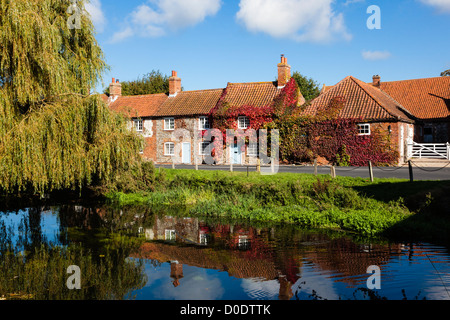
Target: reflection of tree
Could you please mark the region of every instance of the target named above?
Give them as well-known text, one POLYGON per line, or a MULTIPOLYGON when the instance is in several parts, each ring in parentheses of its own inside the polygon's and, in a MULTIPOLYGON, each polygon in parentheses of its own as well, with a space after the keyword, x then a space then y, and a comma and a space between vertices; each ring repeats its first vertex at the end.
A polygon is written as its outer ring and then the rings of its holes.
POLYGON ((18 226, 19 236, 14 248, 8 236, 11 237, 10 226, 3 223, 0 227, 4 237, 0 236, 1 243, 0 250, 0 297, 13 298, 27 298, 48 300, 75 299, 94 299, 99 300, 133 298, 128 295, 134 290, 140 289, 146 282, 142 261, 138 259, 129 259, 130 253, 140 246, 140 240, 134 237, 124 236, 115 230, 136 218, 125 214, 121 225, 116 219, 109 229, 105 229, 106 222, 102 220, 100 212, 94 209, 72 206, 61 206, 59 210, 59 220, 60 224, 59 235, 60 246, 53 245, 48 242, 41 226, 41 208, 33 208, 28 210, 28 214, 24 214, 18 226), (71 265, 78 265, 81 270, 81 290, 69 290, 65 284, 69 276, 66 269, 71 265), (75 228, 75 232, 68 231, 75 228))
POLYGON ((45 246, 37 247, 32 253, 25 256, 19 253, 3 252, 0 259, 0 296, 7 298, 14 298, 18 293, 21 297, 43 300, 100 300, 133 298, 129 296, 132 291, 142 288, 146 281, 143 271, 143 265, 141 261, 127 259, 127 252, 112 247, 108 249, 102 257, 94 257, 91 252, 87 251, 79 245, 73 245, 64 248, 60 247, 49 248, 45 246), (81 270, 81 290, 69 290, 66 285, 67 278, 71 275, 66 273, 69 265, 78 265, 81 270))

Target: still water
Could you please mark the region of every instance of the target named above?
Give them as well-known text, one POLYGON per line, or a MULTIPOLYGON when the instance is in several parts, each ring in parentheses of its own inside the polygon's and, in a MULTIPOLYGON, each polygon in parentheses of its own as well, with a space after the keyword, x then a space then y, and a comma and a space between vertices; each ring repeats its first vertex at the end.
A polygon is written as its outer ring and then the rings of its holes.
POLYGON ((181 217, 174 215, 154 213, 147 209, 120 210, 102 207, 92 208, 71 205, 57 207, 37 208, 0 212, 0 284, 0 297, 8 299, 129 299, 146 300, 246 300, 379 299, 397 300, 408 299, 450 300, 450 255, 447 247, 427 243, 392 243, 387 240, 369 240, 353 237, 337 232, 303 230, 297 227, 285 225, 264 225, 181 217), (68 265, 81 265, 81 290, 69 290, 66 284, 68 265), (368 290, 367 281, 371 275, 366 271, 369 266, 379 266, 381 289, 368 290))

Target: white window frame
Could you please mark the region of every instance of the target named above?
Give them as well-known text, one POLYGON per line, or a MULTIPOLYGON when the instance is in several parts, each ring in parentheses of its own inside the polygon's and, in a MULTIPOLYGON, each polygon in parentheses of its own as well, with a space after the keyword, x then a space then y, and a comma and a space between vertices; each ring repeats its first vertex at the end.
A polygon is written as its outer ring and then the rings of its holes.
POLYGON ((247 156, 258 156, 258 144, 256 143, 253 144, 249 143, 247 147, 247 156), (254 150, 252 150, 251 146, 255 147, 254 148, 254 150), (253 152, 255 153, 250 152, 251 150, 256 152, 253 152))
POLYGON ((134 127, 137 132, 143 132, 144 124, 144 123, 143 119, 134 119, 133 121, 134 127))
POLYGON ((212 143, 210 142, 206 142, 204 141, 199 143, 199 155, 204 156, 210 155, 203 150, 205 149, 212 143), (205 143, 206 147, 204 149, 203 146, 205 143))
POLYGON ((175 120, 172 116, 171 118, 164 118, 164 129, 165 131, 174 130, 175 128, 175 120))
POLYGON ((175 241, 176 239, 176 230, 174 229, 165 229, 165 240, 168 241, 175 241))
POLYGON ((205 130, 210 129, 210 127, 209 118, 205 116, 201 117, 199 117, 199 130, 205 130))
POLYGON ((371 135, 371 127, 369 123, 366 123, 362 124, 358 124, 358 135, 362 136, 367 135, 371 135))
POLYGON ((238 129, 247 129, 250 125, 250 119, 248 117, 244 116, 239 116, 237 120, 238 122, 238 129), (243 125, 240 124, 242 124, 241 121, 243 121, 243 125))
POLYGON ((164 143, 164 155, 167 156, 174 156, 175 154, 175 144, 172 142, 168 142, 164 143), (167 149, 169 145, 172 145, 172 148, 167 149), (169 152, 172 151, 172 153, 169 152))

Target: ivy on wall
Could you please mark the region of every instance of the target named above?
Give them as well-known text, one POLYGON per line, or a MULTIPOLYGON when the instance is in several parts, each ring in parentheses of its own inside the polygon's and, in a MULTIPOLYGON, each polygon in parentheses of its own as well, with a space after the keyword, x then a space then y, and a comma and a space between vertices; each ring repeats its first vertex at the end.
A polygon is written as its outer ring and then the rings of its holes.
MULTIPOLYGON (((305 106, 299 106, 299 88, 293 77, 271 104, 261 107, 256 107, 251 105, 233 106, 226 101, 227 91, 225 91, 215 108, 211 110, 209 116, 213 127, 221 131, 223 142, 222 146, 217 138, 214 142, 214 155, 222 156, 223 147, 226 143, 226 129, 238 129, 237 120, 239 116, 246 116, 250 121, 249 129, 278 129, 280 133, 280 159, 288 163, 299 162, 310 162, 318 157, 322 157, 332 163, 339 165, 366 166, 369 160, 375 165, 392 164, 398 160, 398 152, 391 145, 388 133, 378 129, 372 130, 371 135, 358 135, 358 124, 365 121, 360 118, 343 118, 339 116, 340 112, 345 105, 346 101, 343 97, 336 97, 326 106, 317 110, 315 115, 302 115, 305 106)), ((248 143, 248 135, 244 142, 248 143)))

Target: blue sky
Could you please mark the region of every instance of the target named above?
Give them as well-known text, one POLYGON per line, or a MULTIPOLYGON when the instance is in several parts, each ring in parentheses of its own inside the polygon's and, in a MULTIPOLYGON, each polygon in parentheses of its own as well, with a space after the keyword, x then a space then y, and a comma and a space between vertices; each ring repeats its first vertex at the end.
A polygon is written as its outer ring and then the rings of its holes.
POLYGON ((382 81, 389 81, 439 76, 442 71, 450 68, 450 0, 406 0, 384 1, 353 0, 101 0, 92 0, 87 9, 91 14, 97 29, 97 38, 112 69, 104 74, 104 86, 114 77, 123 81, 133 80, 153 70, 159 70, 168 76, 172 70, 177 70, 185 90, 223 88, 229 82, 273 81, 277 75, 276 65, 280 60, 280 55, 285 54, 293 70, 314 79, 320 84, 333 85, 350 74, 368 83, 374 74, 380 74, 382 81), (379 7, 381 29, 368 29, 367 22, 374 12, 366 13, 371 4, 379 7))

